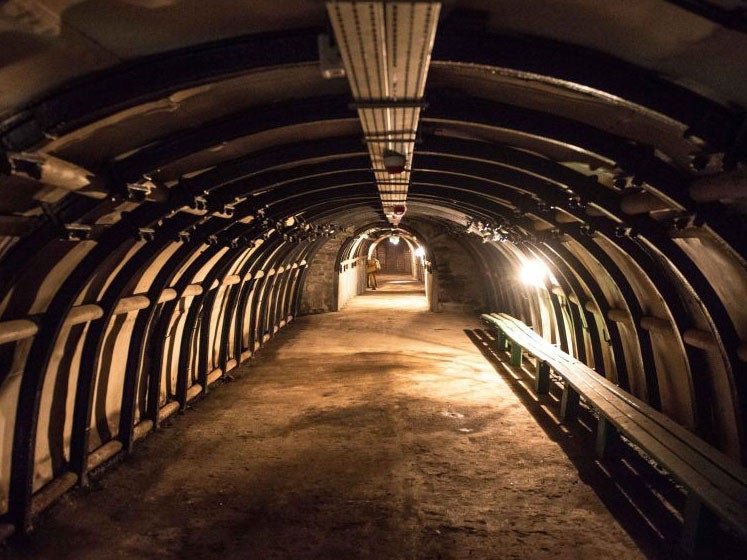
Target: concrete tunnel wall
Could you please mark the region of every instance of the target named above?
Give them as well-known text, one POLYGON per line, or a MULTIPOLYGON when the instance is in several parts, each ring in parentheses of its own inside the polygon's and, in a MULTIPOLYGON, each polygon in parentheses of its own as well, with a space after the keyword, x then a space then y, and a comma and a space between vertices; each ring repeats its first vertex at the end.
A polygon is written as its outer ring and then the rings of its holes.
MULTIPOLYGON (((131 452, 135 443, 242 362, 300 314, 334 311, 365 289, 364 260, 372 239, 389 233, 346 81, 322 79, 316 44, 326 18, 322 4, 309 7, 307 28, 270 24, 226 35, 200 34, 163 43, 144 33, 140 51, 123 51, 119 60, 45 38, 58 49, 0 63, 0 78, 10 85, 0 98, 0 482, 0 527, 29 528, 36 514, 109 461, 131 452)), ((744 464, 747 456, 747 269, 744 245, 747 150, 744 141, 744 72, 731 72, 728 64, 714 68, 710 50, 702 60, 649 24, 635 28, 638 48, 669 47, 668 65, 629 46, 630 30, 596 1, 574 7, 595 23, 566 36, 539 20, 531 35, 496 29, 495 18, 479 23, 474 12, 446 14, 437 34, 402 229, 427 249, 422 268, 431 310, 505 311, 528 323, 541 335, 744 464), (537 258, 552 272, 542 284, 533 287, 518 280, 523 264, 537 258), (586 29, 602 29, 626 48, 584 34, 586 29)), ((718 30, 724 56, 745 51, 743 35, 709 21, 705 23, 660 2, 640 1, 678 24, 683 45, 703 44, 702 25, 718 30)), ((197 16, 167 8, 175 23, 197 16)), ((229 24, 235 19, 228 8, 214 16, 229 24)), ((127 8, 148 15, 147 6, 127 8)))

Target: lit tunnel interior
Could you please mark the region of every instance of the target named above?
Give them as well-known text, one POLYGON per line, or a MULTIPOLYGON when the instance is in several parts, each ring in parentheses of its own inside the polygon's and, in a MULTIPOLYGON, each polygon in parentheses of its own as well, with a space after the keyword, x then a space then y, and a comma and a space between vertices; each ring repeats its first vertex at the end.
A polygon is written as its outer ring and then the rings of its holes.
MULTIPOLYGON (((323 3, 218 3, 210 19, 200 18, 194 1, 65 2, 23 18, 22 2, 0 1, 0 247, 0 515, 4 524, 26 529, 54 495, 85 481, 91 469, 133 449, 132 445, 246 359, 301 314, 336 311, 366 289, 365 262, 375 244, 395 231, 384 214, 346 79, 325 79, 319 69, 318 36, 328 31, 323 3)), ((525 322, 545 338, 741 463, 747 456, 747 268, 745 264, 747 53, 746 25, 727 18, 721 2, 628 2, 623 17, 597 2, 574 2, 568 16, 556 20, 548 2, 535 2, 532 14, 512 2, 445 2, 435 42, 411 170, 406 213, 396 228, 410 249, 423 248, 412 273, 423 282, 431 311, 455 304, 473 313, 503 311, 525 322), (541 279, 523 283, 522 269, 541 263, 541 279), (651 23, 659 18, 669 20, 676 34, 651 23), (563 18, 577 18, 569 31, 563 18)))

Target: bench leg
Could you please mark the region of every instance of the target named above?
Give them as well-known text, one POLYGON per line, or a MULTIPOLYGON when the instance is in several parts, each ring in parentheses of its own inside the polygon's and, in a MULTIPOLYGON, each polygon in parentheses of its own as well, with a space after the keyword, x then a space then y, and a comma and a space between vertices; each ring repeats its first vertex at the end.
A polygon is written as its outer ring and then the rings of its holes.
POLYGON ((595 448, 597 457, 601 460, 606 458, 609 453, 611 448, 619 441, 619 434, 615 426, 610 423, 608 419, 603 416, 600 416, 597 427, 595 448))
POLYGON ((718 523, 718 519, 701 501, 692 491, 688 496, 685 508, 683 527, 679 545, 688 555, 698 558, 712 558, 718 523))
POLYGON ((566 382, 564 385, 561 401, 560 416, 562 421, 566 421, 574 419, 577 414, 579 403, 579 394, 566 382))
POLYGON ((512 341, 511 346, 511 358, 510 362, 512 366, 518 367, 522 367, 522 347, 512 341))
POLYGON ((497 350, 500 351, 505 351, 507 348, 507 338, 503 332, 502 330, 497 330, 497 350))
POLYGON ((535 387, 537 395, 545 395, 549 392, 550 376, 550 368, 549 364, 545 361, 540 361, 537 368, 536 379, 536 387, 535 387))

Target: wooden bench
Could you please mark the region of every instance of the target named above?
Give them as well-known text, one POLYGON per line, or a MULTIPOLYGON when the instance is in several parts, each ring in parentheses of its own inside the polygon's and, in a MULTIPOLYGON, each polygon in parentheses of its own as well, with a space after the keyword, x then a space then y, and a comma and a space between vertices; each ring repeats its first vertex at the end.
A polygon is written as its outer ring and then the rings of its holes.
POLYGON ((535 389, 539 395, 549 393, 551 369, 563 379, 560 418, 565 421, 572 419, 577 411, 580 397, 599 414, 599 421, 596 436, 596 454, 604 459, 610 444, 622 433, 665 469, 688 490, 682 535, 680 545, 689 555, 697 554, 713 535, 719 518, 747 542, 747 470, 736 462, 660 412, 620 388, 581 362, 549 343, 522 322, 506 314, 482 314, 482 320, 494 331, 499 351, 510 350, 512 366, 521 367, 523 350, 537 359, 535 389))

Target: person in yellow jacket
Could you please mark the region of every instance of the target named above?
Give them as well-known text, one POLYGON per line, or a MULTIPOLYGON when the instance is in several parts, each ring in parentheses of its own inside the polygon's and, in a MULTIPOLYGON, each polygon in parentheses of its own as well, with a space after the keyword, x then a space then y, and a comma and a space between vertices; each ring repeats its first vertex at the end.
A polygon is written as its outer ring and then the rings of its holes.
POLYGON ((376 272, 381 269, 380 261, 375 257, 373 257, 367 260, 367 283, 369 288, 376 290, 377 288, 376 272))

